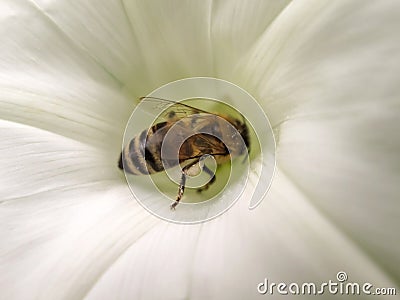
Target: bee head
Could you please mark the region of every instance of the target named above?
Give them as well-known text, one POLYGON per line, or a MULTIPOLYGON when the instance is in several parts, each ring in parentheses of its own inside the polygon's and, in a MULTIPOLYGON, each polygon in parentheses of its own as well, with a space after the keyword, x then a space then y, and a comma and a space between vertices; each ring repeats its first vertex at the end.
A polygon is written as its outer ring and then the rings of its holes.
MULTIPOLYGON (((248 128, 246 123, 245 122, 244 118, 242 123, 239 119, 235 119, 233 124, 240 134, 246 146, 247 153, 251 152, 250 151, 250 140, 248 128)), ((244 154, 244 150, 243 152, 240 154, 244 154)))

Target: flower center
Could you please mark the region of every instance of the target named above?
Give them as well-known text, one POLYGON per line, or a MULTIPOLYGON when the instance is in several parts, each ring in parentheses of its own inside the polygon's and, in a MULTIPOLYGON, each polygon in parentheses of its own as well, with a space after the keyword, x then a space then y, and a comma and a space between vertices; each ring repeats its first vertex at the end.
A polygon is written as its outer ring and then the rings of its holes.
POLYGON ((228 210, 245 191, 249 202, 249 208, 255 208, 266 194, 273 175, 275 164, 275 145, 272 130, 268 120, 257 103, 248 93, 231 83, 213 78, 188 78, 165 85, 143 98, 132 114, 125 131, 123 149, 121 155, 121 164, 130 188, 137 201, 149 211, 165 220, 182 223, 197 223, 212 219, 228 210), (258 176, 256 185, 251 187, 247 184, 251 171, 258 176), (261 145, 267 145, 266 149, 262 149, 261 145))

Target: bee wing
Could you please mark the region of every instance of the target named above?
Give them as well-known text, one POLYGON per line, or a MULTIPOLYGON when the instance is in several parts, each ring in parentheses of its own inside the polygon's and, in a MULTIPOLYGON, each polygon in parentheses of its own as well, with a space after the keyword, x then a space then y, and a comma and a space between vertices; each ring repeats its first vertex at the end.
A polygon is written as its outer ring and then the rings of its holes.
POLYGON ((172 128, 173 132, 172 135, 164 139, 163 143, 163 147, 165 146, 164 158, 169 159, 175 157, 179 151, 179 157, 180 161, 198 158, 206 154, 215 155, 228 155, 228 150, 217 134, 213 136, 211 127, 214 125, 212 116, 208 115, 196 115, 173 124, 172 128))
POLYGON ((167 121, 177 121, 183 118, 187 117, 191 115, 204 113, 209 114, 213 114, 213 113, 199 109, 189 105, 183 103, 165 99, 154 97, 141 97, 140 100, 155 104, 151 106, 155 111, 160 111, 161 113, 157 120, 163 119, 167 121))
POLYGON ((180 159, 184 160, 188 159, 199 158, 205 154, 216 155, 225 155, 230 154, 225 146, 220 140, 215 137, 203 134, 199 134, 192 137, 193 141, 192 141, 194 146, 192 153, 186 155, 183 150, 180 154, 180 159))

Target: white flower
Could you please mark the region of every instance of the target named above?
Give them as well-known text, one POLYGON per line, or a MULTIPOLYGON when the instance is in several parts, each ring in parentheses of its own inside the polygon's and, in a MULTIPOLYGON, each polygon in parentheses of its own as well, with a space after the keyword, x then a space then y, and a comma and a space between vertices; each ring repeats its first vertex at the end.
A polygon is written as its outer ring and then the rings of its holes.
POLYGON ((0 4, 0 133, 1 143, 0 222, 0 283, 1 299, 246 299, 257 298, 257 284, 266 277, 275 282, 320 282, 334 280, 338 271, 346 271, 351 282, 366 282, 385 287, 398 285, 400 276, 399 205, 400 141, 398 131, 400 80, 399 1, 88 1, 3 0, 0 4), (116 167, 124 127, 137 98, 170 81, 191 76, 213 76, 234 82, 254 95, 270 117, 277 136, 277 173, 268 196, 255 211, 247 211, 247 201, 239 201, 228 213, 208 223, 191 226, 170 224, 153 217, 133 200, 122 174, 116 167))

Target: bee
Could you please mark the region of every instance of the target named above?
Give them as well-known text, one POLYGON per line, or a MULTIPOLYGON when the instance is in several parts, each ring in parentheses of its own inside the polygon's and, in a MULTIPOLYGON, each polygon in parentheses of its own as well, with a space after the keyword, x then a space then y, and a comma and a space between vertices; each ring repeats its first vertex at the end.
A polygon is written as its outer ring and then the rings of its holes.
POLYGON ((210 177, 208 183, 198 189, 198 193, 206 190, 216 181, 216 174, 205 165, 200 163, 204 156, 213 156, 218 165, 225 163, 236 157, 248 154, 250 150, 249 135, 249 130, 243 115, 241 120, 232 116, 209 112, 183 103, 152 97, 142 97, 141 100, 145 99, 168 105, 167 109, 163 112, 164 121, 161 120, 134 137, 130 141, 123 149, 119 158, 118 167, 128 173, 135 175, 149 175, 180 165, 182 170, 178 193, 175 201, 170 207, 173 211, 182 199, 185 189, 186 177, 191 176, 196 170, 203 169, 210 177), (187 136, 176 154, 178 159, 163 158, 161 149, 176 149, 176 144, 179 139, 178 135, 187 136), (167 141, 165 137, 172 126, 179 126, 172 131, 177 135, 167 141), (176 143, 171 146, 167 143, 176 143), (243 141, 238 143, 238 138, 243 141))

